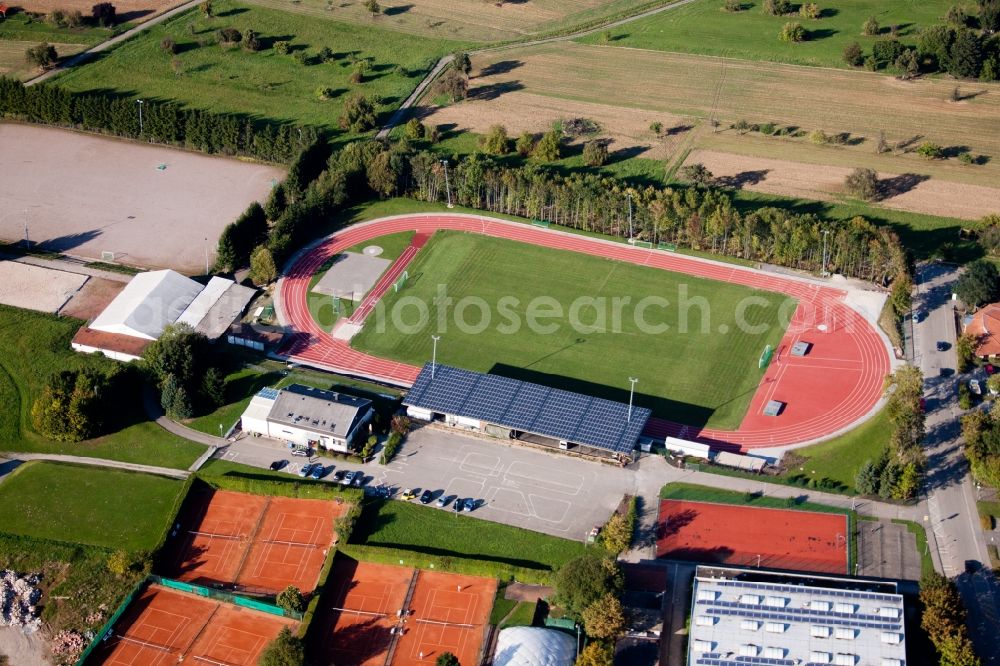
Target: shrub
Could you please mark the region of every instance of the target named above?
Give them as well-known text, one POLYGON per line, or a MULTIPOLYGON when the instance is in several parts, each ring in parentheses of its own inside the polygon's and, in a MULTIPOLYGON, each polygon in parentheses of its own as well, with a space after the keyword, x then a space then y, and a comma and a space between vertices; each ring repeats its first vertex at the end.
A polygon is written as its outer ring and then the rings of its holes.
POLYGON ((58 55, 55 47, 45 42, 33 47, 26 49, 26 59, 28 63, 45 69, 51 68, 58 61, 58 55))
POLYGON ((336 94, 336 90, 326 86, 322 86, 317 89, 316 94, 318 99, 322 101, 326 101, 332 99, 336 94))
POLYGON ((160 45, 162 49, 168 53, 172 54, 176 54, 178 50, 178 46, 175 40, 168 37, 164 37, 161 41, 160 45))
POLYGON ((789 22, 784 24, 778 38, 783 42, 792 43, 798 43, 806 40, 807 36, 807 32, 800 23, 794 22, 789 22))
POLYGON ((416 118, 412 118, 405 124, 404 131, 406 137, 411 140, 419 140, 424 138, 426 133, 426 129, 422 122, 416 118))
POLYGON ((744 119, 740 119, 733 124, 732 127, 734 129, 740 134, 744 134, 749 131, 750 131, 751 127, 750 123, 744 119))
POLYGON ((403 438, 400 433, 393 431, 389 435, 384 444, 382 453, 380 457, 379 464, 388 464, 396 454, 403 438))
POLYGON ((845 180, 845 189, 852 196, 867 201, 873 200, 877 197, 878 189, 878 178, 875 170, 868 168, 857 168, 848 175, 845 180))
POLYGON ((516 152, 523 157, 527 157, 533 151, 535 142, 534 135, 529 132, 523 132, 516 141, 515 146, 516 152))
POLYGON ((296 612, 302 612, 305 607, 305 602, 303 596, 298 588, 290 584, 276 596, 276 605, 285 610, 296 612))
POLYGON ((769 122, 759 125, 759 130, 761 134, 768 136, 773 135, 776 130, 776 124, 769 122))
POLYGON ((964 382, 959 384, 958 389, 958 402, 961 409, 966 410, 971 409, 972 405, 972 400, 971 393, 967 385, 964 382))
POLYGON ((876 36, 879 34, 881 29, 878 20, 873 16, 866 20, 862 27, 862 34, 865 36, 876 36))
POLYGON ((774 16, 780 16, 791 13, 792 9, 792 3, 788 0, 764 0, 762 9, 764 13, 774 16))
POLYGON ((650 126, 650 131, 652 131, 655 135, 660 136, 663 132, 663 126, 662 122, 654 121, 650 126))
POLYGON ((874 57, 882 63, 894 63, 897 58, 905 52, 905 48, 898 40, 892 39, 879 39, 874 42, 872 49, 874 57))
POLYGON ((582 156, 585 164, 592 167, 602 166, 609 160, 609 154, 607 141, 602 139, 596 139, 585 143, 582 156))
POLYGON ((459 71, 455 69, 449 69, 445 74, 440 77, 434 85, 434 93, 438 95, 445 95, 453 102, 457 102, 466 98, 468 94, 468 83, 466 77, 459 71))
POLYGON ((412 422, 408 416, 401 414, 397 414, 392 417, 390 425, 390 431, 398 434, 404 436, 409 432, 412 425, 412 422))
POLYGON ((243 38, 242 32, 234 28, 228 27, 218 30, 216 34, 218 42, 224 46, 233 46, 240 43, 243 38))
POLYGON ((550 130, 544 134, 534 147, 533 156, 536 160, 549 162, 558 160, 561 156, 561 150, 560 133, 555 130, 550 130))
POLYGON ((344 103, 343 111, 339 120, 340 128, 354 132, 364 132, 373 129, 377 123, 377 117, 373 100, 359 92, 355 92, 348 96, 344 103))
POLYGON ((306 66, 310 64, 310 59, 307 53, 303 50, 299 50, 293 54, 293 58, 301 65, 306 66))
POLYGON ((93 5, 92 10, 93 19, 102 27, 109 27, 115 24, 116 16, 116 8, 111 2, 102 2, 97 4, 93 5))
POLYGON ((848 64, 854 67, 860 67, 864 62, 864 56, 862 48, 858 42, 854 42, 845 47, 843 54, 843 60, 848 64))
POLYGON ((799 10, 800 16, 806 19, 814 20, 819 18, 820 14, 820 9, 816 3, 808 2, 802 4, 799 10))
POLYGON ((242 45, 245 51, 256 52, 261 50, 262 46, 258 33, 249 29, 242 38, 242 45))
POLYGON ((725 0, 724 7, 725 11, 736 13, 742 11, 743 7, 741 0, 725 0))
POLYGON ((368 12, 371 13, 373 18, 378 15, 381 11, 381 7, 377 0, 367 0, 364 4, 365 7, 368 12))
POLYGON ((122 576, 128 573, 132 565, 132 561, 127 551, 120 549, 114 551, 108 556, 107 563, 108 570, 115 575, 122 576))
POLYGON ((864 60, 863 64, 865 69, 873 72, 879 70, 879 61, 873 56, 867 56, 864 60))
POLYGON ((274 42, 273 47, 276 53, 283 55, 288 55, 291 45, 289 41, 281 40, 274 42))
POLYGON ((939 159, 943 157, 943 151, 940 146, 931 142, 923 142, 917 149, 915 152, 926 159, 939 159))
POLYGON ((335 55, 332 50, 328 47, 322 47, 317 54, 317 58, 320 62, 324 63, 328 63, 336 61, 335 55))
POLYGON ((824 145, 830 143, 830 137, 821 129, 815 129, 809 133, 808 138, 810 142, 820 145, 824 145))

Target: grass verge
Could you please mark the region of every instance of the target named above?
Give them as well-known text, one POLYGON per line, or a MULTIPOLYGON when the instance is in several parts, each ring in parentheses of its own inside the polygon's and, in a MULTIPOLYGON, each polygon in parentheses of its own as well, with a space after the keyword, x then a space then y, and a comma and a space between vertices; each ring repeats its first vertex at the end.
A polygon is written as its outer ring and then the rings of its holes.
POLYGON ((926 532, 923 526, 915 522, 901 519, 892 519, 892 523, 904 525, 910 533, 914 534, 916 543, 916 547, 921 560, 921 575, 925 576, 935 571, 933 561, 930 554, 927 539, 926 532))

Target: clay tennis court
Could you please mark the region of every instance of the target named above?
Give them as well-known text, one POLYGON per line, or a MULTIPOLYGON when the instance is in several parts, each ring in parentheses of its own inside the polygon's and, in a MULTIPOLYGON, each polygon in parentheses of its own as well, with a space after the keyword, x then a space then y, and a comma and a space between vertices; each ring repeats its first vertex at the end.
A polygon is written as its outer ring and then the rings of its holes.
POLYGON ((152 584, 132 603, 112 630, 112 634, 94 654, 93 663, 138 666, 160 666, 189 660, 194 663, 248 665, 255 664, 267 643, 275 638, 283 626, 295 627, 294 621, 172 590, 152 584))
POLYGON ((849 524, 847 515, 764 508, 675 500, 660 500, 657 541, 657 557, 663 558, 823 573, 848 573, 849 544, 849 524))
POLYGON ((260 526, 255 535, 244 565, 237 575, 236 583, 243 586, 279 591, 289 585, 293 585, 306 595, 314 590, 328 550, 335 539, 334 521, 346 512, 348 505, 332 501, 273 497, 267 506, 260 526))
POLYGON ((331 663, 349 666, 384 666, 391 641, 390 629, 397 624, 397 612, 402 608, 414 573, 413 568, 361 562, 342 557, 338 557, 327 583, 319 614, 310 633, 313 641, 312 648, 322 663, 331 663))
POLYGON ((414 612, 407 624, 407 630, 399 640, 391 666, 403 666, 433 664, 442 652, 450 652, 456 656, 461 664, 477 664, 489 617, 496 593, 497 582, 493 579, 421 570, 418 574, 412 598, 409 606, 414 612))
POLYGON ((168 572, 174 579, 208 586, 233 585, 256 592, 275 593, 293 584, 306 595, 314 590, 328 550, 335 540, 334 521, 346 512, 347 505, 334 501, 271 497, 213 489, 202 486, 191 491, 178 519, 179 529, 170 544, 166 561, 173 566, 168 572))
POLYGON ((166 561, 174 563, 173 577, 182 581, 205 585, 235 582, 244 555, 250 546, 250 539, 264 511, 268 497, 198 487, 192 490, 178 518, 180 530, 173 540, 170 556, 166 561))
POLYGON ((203 274, 206 261, 214 261, 217 240, 223 228, 236 219, 252 201, 265 201, 274 182, 284 179, 285 170, 277 167, 54 128, 0 122, 0 143, 4 148, 4 159, 0 161, 0 199, 6 206, 0 213, 0 240, 23 239, 25 223, 31 240, 43 248, 99 261, 103 252, 113 253, 115 262, 150 268, 172 268, 188 274, 203 274))

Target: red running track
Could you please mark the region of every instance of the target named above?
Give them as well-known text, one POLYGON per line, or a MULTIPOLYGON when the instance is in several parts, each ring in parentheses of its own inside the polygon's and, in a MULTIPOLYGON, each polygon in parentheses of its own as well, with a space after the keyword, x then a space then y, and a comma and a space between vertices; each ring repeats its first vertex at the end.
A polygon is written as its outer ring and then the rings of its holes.
POLYGON ((280 283, 280 306, 284 319, 297 333, 279 353, 293 361, 345 373, 366 376, 393 384, 410 386, 420 371, 418 367, 379 358, 352 349, 347 341, 335 339, 314 322, 306 305, 310 278, 328 258, 351 246, 389 234, 410 230, 426 236, 442 229, 465 231, 608 258, 789 295, 799 300, 798 307, 737 431, 730 431, 689 426, 653 418, 645 433, 657 437, 669 435, 708 443, 716 447, 746 450, 802 443, 826 437, 858 421, 874 408, 881 396, 883 380, 890 367, 888 351, 880 336, 863 316, 845 303, 846 292, 804 281, 674 254, 479 216, 420 214, 387 218, 352 226, 326 239, 297 260, 280 283), (787 404, 778 417, 764 417, 763 408, 771 398, 787 404), (788 350, 800 339, 813 345, 807 357, 792 357, 788 350))

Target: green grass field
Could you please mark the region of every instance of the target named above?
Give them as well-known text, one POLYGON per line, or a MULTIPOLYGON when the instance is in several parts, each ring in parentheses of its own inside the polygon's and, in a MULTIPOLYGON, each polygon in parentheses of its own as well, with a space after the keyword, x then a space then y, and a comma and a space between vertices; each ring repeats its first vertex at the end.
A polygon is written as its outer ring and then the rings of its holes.
POLYGON ((176 101, 187 106, 281 122, 293 121, 329 128, 336 127, 344 98, 354 90, 380 98, 382 112, 396 108, 439 56, 460 47, 458 43, 385 32, 373 26, 361 26, 225 0, 213 3, 215 18, 204 18, 198 10, 189 11, 154 27, 95 61, 59 76, 56 82, 74 91, 101 90, 122 95, 176 101), (227 49, 214 43, 215 31, 227 27, 258 32, 265 48, 255 54, 239 48, 227 49), (333 63, 300 64, 293 54, 301 51, 312 57, 325 46, 338 56, 333 63), (353 84, 348 80, 352 72, 351 58, 371 60, 365 83, 353 84), (161 40, 169 37, 179 45, 179 53, 173 56, 161 49, 161 40), (282 56, 270 46, 277 41, 291 42, 291 53, 282 56), (316 91, 324 87, 334 90, 334 98, 321 102, 316 91))
POLYGON ((37 538, 132 551, 151 549, 156 546, 172 516, 183 482, 173 479, 112 469, 43 462, 28 462, 0 483, 0 502, 5 508, 0 528, 4 532, 37 538))
MULTIPOLYGON (((898 37, 905 45, 915 45, 917 35, 922 28, 943 22, 941 18, 953 3, 949 0, 839 0, 818 4, 823 12, 817 20, 803 19, 797 15, 777 17, 763 14, 761 0, 743 0, 744 11, 732 14, 723 10, 723 0, 698 0, 692 3, 613 29, 608 44, 619 46, 828 67, 847 67, 842 58, 844 47, 857 40, 869 54, 875 37, 862 37, 862 25, 871 16, 876 17, 887 37, 891 25, 900 25, 898 37), (784 43, 777 38, 781 28, 787 21, 799 21, 810 34, 809 40, 798 44, 784 43)), ((602 33, 579 39, 584 43, 606 43, 602 33)))
POLYGON ((518 567, 555 571, 564 563, 585 553, 584 544, 523 529, 486 521, 452 512, 401 501, 367 502, 351 538, 350 542, 368 546, 407 550, 430 555, 440 555, 458 559, 478 560, 518 567))
MULTIPOLYGON (((639 377, 635 404, 652 408, 657 415, 695 425, 729 428, 737 427, 762 376, 756 362, 765 344, 776 345, 784 332, 777 313, 787 299, 780 295, 584 255, 464 233, 438 232, 413 261, 408 287, 383 299, 385 317, 374 314, 353 342, 355 347, 375 355, 420 365, 431 359, 431 332, 441 336, 437 361, 473 370, 492 372, 628 402, 628 376, 639 377), (460 329, 453 314, 446 315, 443 328, 438 322, 439 308, 433 303, 442 284, 456 304, 467 298, 482 298, 491 312, 491 326, 460 329), (563 310, 564 317, 538 321, 558 328, 553 332, 528 325, 527 313, 534 299, 544 299, 563 310), (648 324, 667 324, 667 331, 643 332, 637 323, 635 304, 651 294, 669 300, 669 308, 651 307, 643 315, 648 324), (741 333, 735 323, 739 301, 752 295, 764 299, 761 306, 746 309, 746 322, 766 326, 762 334, 741 333), (582 296, 606 299, 607 315, 603 331, 586 328, 600 324, 591 307, 575 309, 574 300, 582 296), (433 327, 410 333, 405 326, 415 323, 415 308, 404 305, 415 300, 427 305, 433 327), (700 309, 680 307, 684 299, 704 299, 709 314, 703 320, 700 309), (513 327, 500 299, 519 299, 509 311, 519 317, 521 326, 513 327), (633 305, 620 308, 619 318, 611 310, 612 299, 628 297, 633 305), (394 325, 396 303, 402 304, 398 312, 402 327, 394 325), (684 312, 687 331, 682 333, 684 312)), ((480 308, 473 306, 462 318, 472 326, 482 321, 480 308)))
POLYGON ((106 358, 75 353, 70 347, 70 340, 83 321, 0 306, 0 405, 0 449, 20 452, 69 454, 186 469, 204 451, 204 447, 175 436, 146 420, 137 398, 134 404, 124 404, 119 414, 120 420, 108 435, 80 443, 61 443, 48 440, 32 431, 30 424, 30 406, 50 375, 60 370, 90 367, 107 367, 114 363, 106 358))

